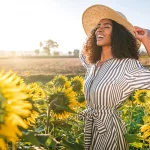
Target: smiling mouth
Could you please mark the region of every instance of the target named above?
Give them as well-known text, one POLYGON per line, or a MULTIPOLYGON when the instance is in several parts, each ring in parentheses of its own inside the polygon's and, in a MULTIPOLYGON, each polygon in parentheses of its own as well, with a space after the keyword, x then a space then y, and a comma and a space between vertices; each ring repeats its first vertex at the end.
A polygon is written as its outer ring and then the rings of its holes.
POLYGON ((100 41, 104 39, 105 37, 102 35, 97 35, 96 39, 98 40, 96 41, 100 41))

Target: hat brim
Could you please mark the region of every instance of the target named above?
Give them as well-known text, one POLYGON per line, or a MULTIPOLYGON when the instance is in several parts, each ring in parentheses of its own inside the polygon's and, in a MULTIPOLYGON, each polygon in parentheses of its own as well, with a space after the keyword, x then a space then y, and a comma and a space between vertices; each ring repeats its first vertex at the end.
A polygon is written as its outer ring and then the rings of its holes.
MULTIPOLYGON (((88 37, 91 35, 91 31, 97 26, 100 20, 105 19, 109 19, 113 20, 122 25, 134 36, 135 36, 134 30, 134 26, 126 19, 118 13, 112 9, 106 6, 102 5, 94 5, 90 7, 85 10, 82 16, 82 23, 84 30, 88 37)), ((140 48, 141 44, 141 42, 140 41, 136 39, 137 40, 138 48, 140 48)))

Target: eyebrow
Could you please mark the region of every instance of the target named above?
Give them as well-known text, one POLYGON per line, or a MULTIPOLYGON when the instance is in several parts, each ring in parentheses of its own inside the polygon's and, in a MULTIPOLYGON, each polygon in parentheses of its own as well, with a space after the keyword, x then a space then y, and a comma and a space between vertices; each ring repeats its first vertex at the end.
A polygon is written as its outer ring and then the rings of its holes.
MULTIPOLYGON (((104 23, 104 25, 111 25, 112 27, 112 24, 110 23, 104 23)), ((100 25, 102 24, 97 24, 100 25)))

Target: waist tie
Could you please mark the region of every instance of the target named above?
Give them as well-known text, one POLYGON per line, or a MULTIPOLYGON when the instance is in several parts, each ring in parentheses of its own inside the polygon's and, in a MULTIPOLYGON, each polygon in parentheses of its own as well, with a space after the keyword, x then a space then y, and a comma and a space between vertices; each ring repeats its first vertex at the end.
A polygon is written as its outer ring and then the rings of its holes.
POLYGON ((85 150, 89 150, 91 144, 92 138, 92 132, 93 124, 96 129, 97 132, 102 135, 105 134, 113 122, 114 125, 113 126, 116 124, 116 120, 118 123, 118 121, 122 123, 118 110, 114 108, 103 108, 98 105, 92 104, 89 105, 91 106, 87 106, 87 108, 83 111, 79 113, 79 118, 82 120, 84 120, 84 136, 85 146, 85 150))

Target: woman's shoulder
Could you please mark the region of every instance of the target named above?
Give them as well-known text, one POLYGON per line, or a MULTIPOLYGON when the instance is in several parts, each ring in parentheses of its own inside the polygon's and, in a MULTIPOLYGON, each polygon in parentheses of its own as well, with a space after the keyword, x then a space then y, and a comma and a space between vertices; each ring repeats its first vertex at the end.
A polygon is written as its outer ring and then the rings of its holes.
POLYGON ((131 58, 124 58, 124 60, 123 60, 125 64, 126 67, 132 69, 130 70, 135 69, 138 68, 136 69, 140 68, 144 68, 144 67, 141 62, 137 59, 131 58))
POLYGON ((134 68, 143 68, 143 66, 139 60, 138 59, 130 58, 121 58, 123 59, 119 59, 117 60, 121 62, 121 65, 122 63, 125 67, 134 68))
POLYGON ((138 59, 130 58, 123 58, 119 60, 125 63, 129 63, 132 64, 136 63, 137 64, 141 64, 141 63, 138 59))

